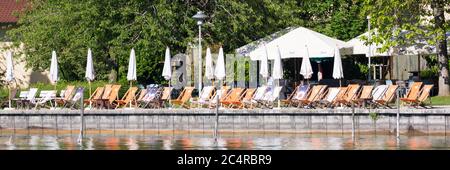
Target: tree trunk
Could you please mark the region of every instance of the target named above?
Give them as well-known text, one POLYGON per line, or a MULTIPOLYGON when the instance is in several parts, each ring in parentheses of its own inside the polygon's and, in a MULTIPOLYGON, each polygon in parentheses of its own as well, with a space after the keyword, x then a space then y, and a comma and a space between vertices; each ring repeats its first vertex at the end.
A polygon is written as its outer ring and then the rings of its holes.
POLYGON ((431 6, 433 10, 433 14, 435 21, 435 28, 439 30, 438 33, 437 47, 438 65, 440 70, 439 75, 439 90, 438 95, 441 96, 447 96, 450 94, 449 75, 448 57, 447 48, 447 44, 445 32, 445 25, 444 6, 445 2, 442 0, 432 0, 431 5, 431 6))

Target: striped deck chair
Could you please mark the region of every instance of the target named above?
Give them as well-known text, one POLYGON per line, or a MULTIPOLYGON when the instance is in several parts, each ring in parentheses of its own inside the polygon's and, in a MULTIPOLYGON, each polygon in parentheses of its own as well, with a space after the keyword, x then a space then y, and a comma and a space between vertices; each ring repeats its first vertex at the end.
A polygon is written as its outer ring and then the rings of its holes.
MULTIPOLYGON (((414 99, 407 99, 401 100, 405 103, 415 107, 420 106, 426 108, 425 102, 428 98, 429 100, 430 93, 434 85, 424 85, 422 89, 420 90, 420 94, 418 98, 414 99)), ((431 104, 431 99, 430 102, 431 104)))
POLYGON ((209 105, 210 101, 214 94, 214 86, 204 86, 206 87, 202 88, 202 92, 200 94, 199 98, 195 100, 191 99, 191 106, 189 107, 195 107, 199 105, 202 107, 206 105, 209 105))
POLYGON ((389 86, 384 94, 381 99, 375 100, 374 102, 375 106, 385 107, 390 108, 388 104, 394 99, 396 92, 398 88, 398 85, 389 85, 389 86))
POLYGON ((137 96, 138 96, 133 104, 137 106, 135 107, 138 107, 138 103, 141 102, 145 95, 147 94, 148 90, 149 89, 142 89, 138 92, 137 96))
POLYGON ((241 100, 244 96, 245 89, 243 88, 235 88, 231 90, 229 94, 221 103, 224 107, 233 108, 233 106, 238 106, 234 104, 236 104, 240 103, 241 100))
POLYGON ((272 92, 271 96, 265 100, 265 103, 266 107, 271 108, 273 108, 275 104, 278 100, 280 96, 280 93, 283 87, 281 86, 276 86, 272 92))
POLYGON ((57 105, 59 105, 64 106, 67 101, 70 100, 71 97, 75 90, 75 86, 71 85, 68 85, 64 91, 65 92, 61 93, 60 98, 56 98, 55 101, 57 105))
POLYGON ((301 86, 300 86, 297 90, 296 94, 292 97, 290 104, 290 106, 297 106, 300 102, 300 100, 305 100, 310 89, 310 85, 303 85, 301 86))
POLYGON ((367 101, 370 106, 371 107, 375 106, 375 101, 377 100, 381 100, 383 96, 387 90, 389 86, 387 85, 381 85, 377 86, 373 89, 371 93, 372 97, 372 99, 368 101, 367 101))
POLYGON ((318 102, 318 106, 322 107, 320 108, 329 107, 333 107, 334 102, 335 102, 338 95, 340 91, 344 90, 338 87, 331 87, 327 89, 326 95, 323 99, 318 102))
POLYGON ((323 93, 327 87, 327 85, 316 85, 314 86, 313 86, 307 98, 303 100, 299 100, 299 103, 297 107, 305 107, 314 108, 314 103, 319 102, 320 100, 320 95, 321 97, 323 93))
POLYGON ((267 87, 266 91, 261 99, 257 100, 256 99, 256 103, 257 105, 255 106, 264 106, 266 105, 268 100, 271 98, 274 91, 274 88, 269 86, 270 87, 267 87))
POLYGON ((151 87, 147 87, 147 92, 138 103, 138 106, 144 108, 154 108, 156 107, 155 103, 158 103, 159 99, 157 98, 158 96, 158 92, 160 88, 159 88, 155 86, 149 86, 151 87))
POLYGON ((130 87, 126 92, 122 98, 121 100, 117 100, 113 101, 113 106, 115 105, 116 107, 114 108, 120 108, 118 107, 124 106, 131 105, 129 104, 135 103, 136 97, 136 92, 138 91, 138 87, 130 87))
POLYGON ((357 104, 358 107, 365 107, 367 102, 368 101, 372 100, 372 91, 374 87, 373 85, 366 85, 362 87, 362 89, 355 99, 353 99, 353 102, 357 104))
POLYGON ((188 102, 192 95, 192 93, 194 89, 194 87, 185 87, 177 99, 171 100, 170 101, 173 105, 177 105, 181 107, 188 108, 190 108, 190 105, 186 102, 188 102))
POLYGON ((421 90, 421 88, 423 83, 421 82, 414 82, 410 87, 410 88, 407 93, 405 97, 404 98, 400 98, 400 100, 404 102, 413 101, 417 100, 418 96, 419 98, 419 94, 421 90))

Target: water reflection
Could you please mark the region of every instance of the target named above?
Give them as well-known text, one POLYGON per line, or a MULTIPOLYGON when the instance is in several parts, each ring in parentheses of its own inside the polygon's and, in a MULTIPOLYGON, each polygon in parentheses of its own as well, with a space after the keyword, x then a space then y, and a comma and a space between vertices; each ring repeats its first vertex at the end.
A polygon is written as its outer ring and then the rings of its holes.
POLYGON ((376 149, 387 150, 396 149, 409 150, 438 149, 450 149, 450 138, 443 136, 402 136, 398 144, 395 136, 383 135, 357 135, 354 142, 351 136, 339 135, 313 135, 309 134, 305 135, 296 134, 290 135, 241 135, 243 136, 235 135, 229 136, 223 135, 215 141, 215 139, 209 135, 134 135, 130 134, 124 135, 89 135, 85 137, 81 146, 77 144, 77 136, 62 134, 54 135, 38 134, 39 135, 18 134, 12 135, 0 134, 0 149, 5 150, 27 149, 34 150, 75 150, 79 149, 92 150, 147 150, 156 149, 161 150, 188 149, 203 149, 208 150, 212 149, 221 150, 237 150, 270 149, 274 150, 293 149, 308 150, 325 149, 329 150, 376 149))

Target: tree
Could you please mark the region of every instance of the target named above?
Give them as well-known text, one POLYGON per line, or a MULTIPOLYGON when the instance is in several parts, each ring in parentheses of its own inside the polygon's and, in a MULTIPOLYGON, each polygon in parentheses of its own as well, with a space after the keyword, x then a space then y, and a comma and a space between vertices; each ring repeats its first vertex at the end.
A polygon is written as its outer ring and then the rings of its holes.
POLYGON ((369 15, 372 17, 371 22, 377 30, 378 34, 372 34, 373 38, 373 42, 368 43, 384 43, 382 51, 385 51, 391 47, 404 46, 412 45, 420 40, 424 40, 431 44, 436 46, 438 60, 439 74, 439 91, 438 95, 443 96, 450 95, 449 73, 447 45, 445 32, 449 30, 449 25, 445 20, 444 14, 446 9, 450 3, 448 0, 364 0, 364 10, 363 15, 369 15))
POLYGON ((205 0, 196 1, 184 0, 151 1, 141 0, 81 0, 77 1, 67 0, 28 0, 27 10, 19 16, 18 27, 8 32, 15 45, 24 44, 24 51, 26 55, 27 65, 34 70, 43 70, 49 67, 51 50, 57 50, 63 80, 83 80, 87 49, 92 48, 97 79, 107 79, 116 73, 118 81, 123 81, 126 76, 128 58, 131 48, 136 50, 138 80, 142 83, 160 83, 164 81, 161 76, 162 64, 165 47, 170 46, 172 54, 183 53, 191 42, 195 44, 197 33, 196 22, 191 18, 198 10, 202 10, 208 15, 202 31, 205 46, 211 46, 213 51, 217 50, 222 45, 226 53, 232 53, 236 48, 290 26, 306 26, 335 37, 343 39, 349 39, 361 33, 364 29, 364 21, 357 15, 360 11, 358 7, 363 0, 328 0, 324 1, 316 0, 307 1, 289 0, 263 0, 259 1, 217 0, 213 1, 205 0))

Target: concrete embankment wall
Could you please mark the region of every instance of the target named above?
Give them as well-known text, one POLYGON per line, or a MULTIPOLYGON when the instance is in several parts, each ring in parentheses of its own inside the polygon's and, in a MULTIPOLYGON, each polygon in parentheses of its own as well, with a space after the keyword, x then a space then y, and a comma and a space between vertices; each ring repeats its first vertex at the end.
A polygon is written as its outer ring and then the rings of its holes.
MULTIPOLYGON (((224 132, 262 132, 295 133, 349 133, 352 129, 352 109, 280 109, 266 110, 262 109, 238 110, 232 110, 220 110, 219 117, 219 131, 224 132)), ((142 130, 165 131, 186 131, 209 132, 214 131, 215 119, 215 110, 203 109, 160 109, 148 110, 138 109, 130 110, 121 109, 117 110, 86 110, 84 118, 87 130, 142 130)), ((0 125, 2 129, 28 129, 39 128, 46 129, 75 130, 80 129, 80 110, 45 110, 4 110, 0 111, 0 125)), ((400 109, 400 132, 404 134, 446 134, 450 126, 450 109, 445 108, 441 109, 400 109)), ((396 125, 396 109, 355 109, 354 123, 356 133, 395 133, 396 125)))

